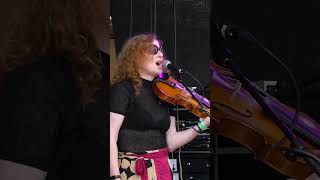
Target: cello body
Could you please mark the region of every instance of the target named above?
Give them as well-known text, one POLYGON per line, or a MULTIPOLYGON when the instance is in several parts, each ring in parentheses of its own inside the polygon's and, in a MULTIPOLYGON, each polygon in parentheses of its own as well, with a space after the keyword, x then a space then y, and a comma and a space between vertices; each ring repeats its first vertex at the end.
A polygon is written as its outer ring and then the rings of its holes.
MULTIPOLYGON (((283 152, 277 146, 282 139, 286 136, 271 118, 265 114, 260 106, 255 100, 241 85, 241 84, 228 69, 224 68, 213 62, 210 66, 212 74, 211 81, 211 93, 210 97, 211 105, 211 117, 220 121, 220 123, 212 126, 212 130, 218 134, 231 139, 245 146, 253 152, 255 159, 265 163, 284 175, 297 179, 303 179, 312 173, 311 169, 302 158, 298 158, 294 161, 289 160, 285 157, 283 152)), ((301 137, 307 146, 312 149, 319 149, 320 145, 320 127, 318 123, 304 113, 300 113, 299 120, 294 132, 297 136, 301 137)), ((276 99, 261 91, 261 95, 263 95, 265 100, 279 116, 284 123, 288 125, 290 124, 295 112, 294 109, 280 102, 276 99)), ((290 141, 286 140, 280 145, 283 147, 290 147, 290 141)))

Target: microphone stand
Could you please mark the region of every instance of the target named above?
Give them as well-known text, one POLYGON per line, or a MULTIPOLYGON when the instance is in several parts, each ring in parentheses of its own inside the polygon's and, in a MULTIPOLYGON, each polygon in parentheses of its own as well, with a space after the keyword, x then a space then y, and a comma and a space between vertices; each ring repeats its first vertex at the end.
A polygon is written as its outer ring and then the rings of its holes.
POLYGON ((320 165, 319 161, 311 156, 307 155, 307 154, 311 152, 304 144, 305 144, 300 138, 296 136, 293 132, 285 123, 280 120, 279 116, 275 114, 271 107, 267 104, 263 97, 259 94, 257 89, 253 86, 252 87, 251 83, 243 74, 235 64, 232 60, 232 54, 226 49, 224 49, 225 57, 224 62, 227 66, 235 75, 238 79, 243 85, 243 86, 252 96, 258 103, 262 108, 264 112, 268 114, 285 135, 291 142, 291 147, 286 151, 285 156, 290 160, 295 160, 297 156, 298 157, 302 157, 314 170, 316 174, 320 177, 320 165), (303 151, 307 153, 299 153, 303 151))

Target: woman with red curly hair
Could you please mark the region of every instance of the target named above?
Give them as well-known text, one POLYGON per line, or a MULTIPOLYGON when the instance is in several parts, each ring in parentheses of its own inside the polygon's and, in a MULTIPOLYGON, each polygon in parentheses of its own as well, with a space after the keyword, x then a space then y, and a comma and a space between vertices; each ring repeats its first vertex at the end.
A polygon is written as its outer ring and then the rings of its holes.
POLYGON ((107 175, 106 171, 107 165, 107 141, 105 136, 107 123, 107 87, 106 83, 109 78, 107 71, 107 24, 107 0, 94 1, 88 0, 31 0, 24 3, 24 9, 15 22, 10 36, 6 55, 1 64, 5 66, 6 76, 2 83, 2 89, 0 105, 0 180, 41 180, 48 179, 52 180, 77 179, 105 179, 107 175))
MULTIPOLYGON (((201 131, 197 126, 183 131, 177 132, 175 124, 175 117, 170 114, 169 105, 159 100, 152 90, 152 82, 162 71, 162 66, 164 59, 161 41, 154 34, 142 34, 130 38, 124 45, 118 57, 117 65, 114 71, 110 95, 110 179, 119 179, 123 180, 130 179, 152 180, 150 179, 165 180, 173 179, 168 158, 168 152, 171 152, 189 142, 197 136, 201 131)), ((203 122, 207 128, 210 124, 210 119, 206 118, 203 122)))

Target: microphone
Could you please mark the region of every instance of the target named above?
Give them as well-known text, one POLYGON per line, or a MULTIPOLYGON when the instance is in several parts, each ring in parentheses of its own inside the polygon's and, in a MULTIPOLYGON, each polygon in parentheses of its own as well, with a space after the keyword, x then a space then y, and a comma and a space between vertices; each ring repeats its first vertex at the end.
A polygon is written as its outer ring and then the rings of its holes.
POLYGON ((231 39, 236 38, 234 39, 238 38, 239 29, 233 26, 225 24, 221 24, 220 26, 219 24, 217 25, 218 31, 223 39, 231 39))
POLYGON ((178 67, 173 64, 168 60, 165 60, 163 63, 162 68, 163 66, 163 72, 165 72, 169 70, 176 72, 180 74, 183 74, 184 72, 184 70, 183 69, 178 67))
POLYGON ((226 63, 224 62, 226 58, 232 58, 232 54, 231 53, 225 46, 225 44, 226 40, 233 39, 238 39, 246 41, 250 43, 255 43, 254 39, 251 34, 247 31, 246 31, 235 25, 226 24, 222 23, 212 23, 211 40, 211 55, 215 62, 222 65, 222 64, 226 63))
POLYGON ((221 37, 219 38, 226 39, 241 39, 249 41, 251 40, 250 35, 248 32, 235 25, 225 24, 216 24, 215 27, 216 25, 217 34, 215 34, 221 37))

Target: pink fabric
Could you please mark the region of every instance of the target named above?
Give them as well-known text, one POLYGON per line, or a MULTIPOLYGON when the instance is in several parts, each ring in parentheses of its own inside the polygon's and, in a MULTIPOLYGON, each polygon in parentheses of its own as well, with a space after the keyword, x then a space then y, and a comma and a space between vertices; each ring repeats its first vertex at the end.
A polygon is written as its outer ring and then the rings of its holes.
POLYGON ((160 149, 159 152, 149 153, 141 155, 134 155, 138 157, 138 158, 136 161, 136 174, 140 175, 141 176, 141 180, 148 180, 148 177, 146 165, 144 158, 153 159, 157 176, 157 180, 172 180, 171 171, 168 162, 168 152, 167 148, 163 148, 165 149, 160 149))
POLYGON ((144 158, 138 158, 136 161, 136 167, 135 165, 136 174, 140 175, 141 176, 141 180, 148 180, 146 179, 145 178, 146 173, 147 175, 146 164, 144 158))

